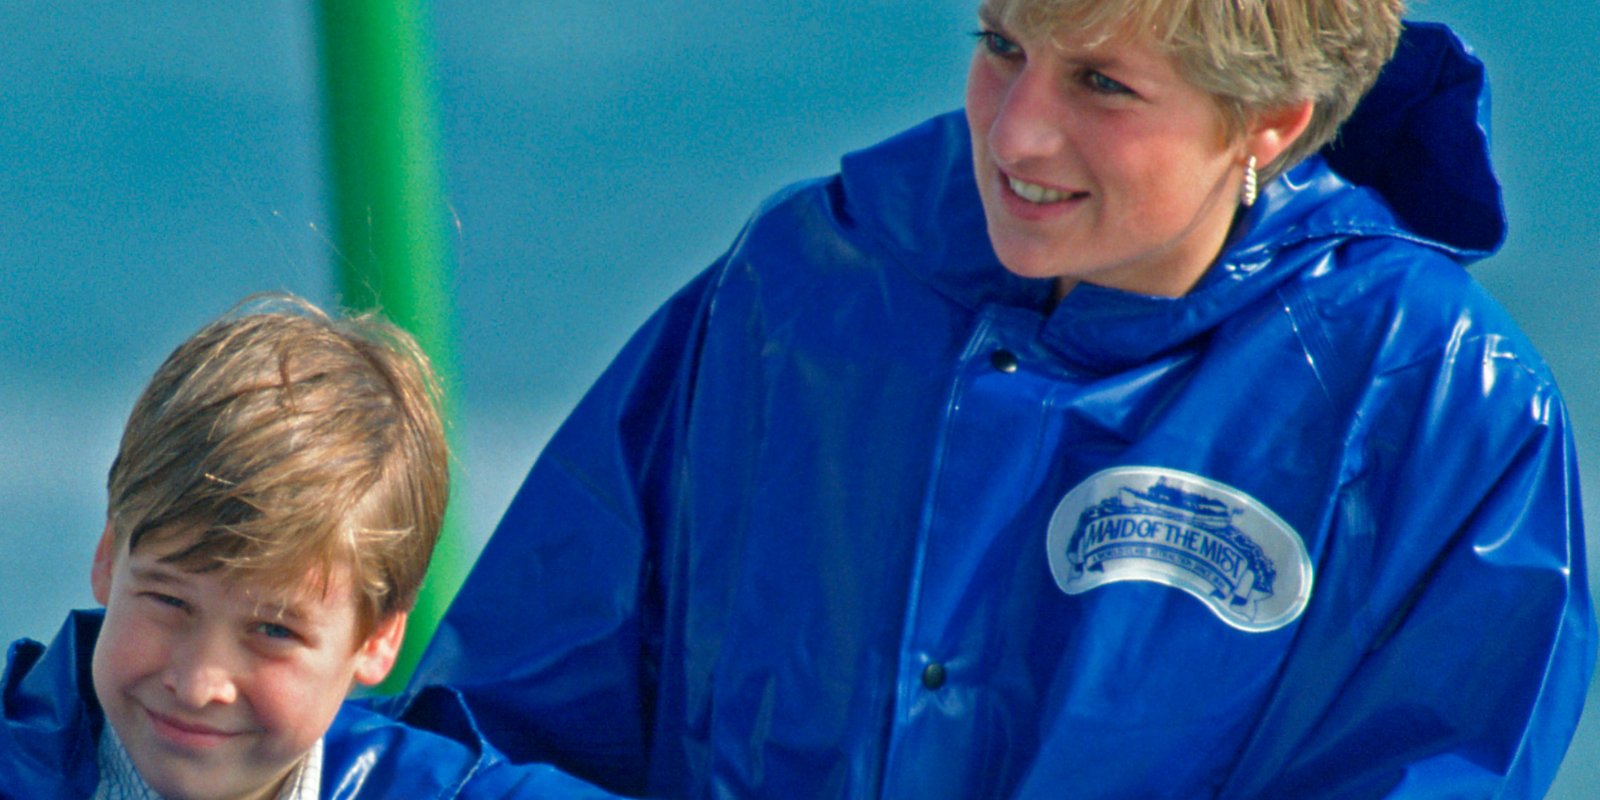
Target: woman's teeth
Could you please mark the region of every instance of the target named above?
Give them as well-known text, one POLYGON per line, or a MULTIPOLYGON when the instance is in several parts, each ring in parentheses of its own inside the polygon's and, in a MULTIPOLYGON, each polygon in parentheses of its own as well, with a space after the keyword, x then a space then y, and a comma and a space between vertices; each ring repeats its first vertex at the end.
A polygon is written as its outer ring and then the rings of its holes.
POLYGON ((1029 202, 1041 204, 1057 202, 1069 198, 1069 194, 1061 191, 1025 182, 1013 177, 1007 176, 1009 186, 1013 192, 1029 202))

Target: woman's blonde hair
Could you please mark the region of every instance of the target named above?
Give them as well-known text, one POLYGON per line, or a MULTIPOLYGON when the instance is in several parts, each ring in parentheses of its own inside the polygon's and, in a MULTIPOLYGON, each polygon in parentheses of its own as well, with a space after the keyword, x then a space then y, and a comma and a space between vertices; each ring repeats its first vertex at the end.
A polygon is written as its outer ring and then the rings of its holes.
POLYGON ((372 315, 335 320, 301 298, 281 294, 252 297, 184 342, 161 365, 131 412, 108 482, 108 521, 119 552, 160 541, 173 550, 162 559, 196 571, 219 569, 250 578, 252 588, 286 598, 328 587, 330 579, 347 575, 358 602, 358 624, 364 635, 387 613, 412 607, 440 530, 448 497, 448 458, 435 378, 424 353, 406 332, 372 315))
POLYGON ((1268 180, 1330 142, 1393 53, 1400 35, 1403 0, 984 0, 990 13, 1016 35, 1046 35, 1080 41, 1086 36, 1098 42, 1140 31, 1149 31, 1176 58, 1183 74, 1195 85, 1216 98, 1231 135, 1241 135, 1252 113, 1278 108, 1309 99, 1315 104, 1310 124, 1296 142, 1261 172, 1268 180))

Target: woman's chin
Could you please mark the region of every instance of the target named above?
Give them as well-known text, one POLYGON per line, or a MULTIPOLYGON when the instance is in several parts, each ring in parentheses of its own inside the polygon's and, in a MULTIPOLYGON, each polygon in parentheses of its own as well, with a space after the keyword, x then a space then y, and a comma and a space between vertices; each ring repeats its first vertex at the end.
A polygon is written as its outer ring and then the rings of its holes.
POLYGON ((1015 250, 996 248, 1000 263, 1011 273, 1023 278, 1043 280, 1068 278, 1068 274, 1071 270, 1062 266, 1057 259, 1049 258, 1042 254, 1025 250, 1015 250))

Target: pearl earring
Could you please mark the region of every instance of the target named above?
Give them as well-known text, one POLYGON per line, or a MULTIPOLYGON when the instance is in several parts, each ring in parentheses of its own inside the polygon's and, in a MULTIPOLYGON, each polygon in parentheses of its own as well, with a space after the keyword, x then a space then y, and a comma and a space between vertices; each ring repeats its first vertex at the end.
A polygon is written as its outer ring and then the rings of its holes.
POLYGON ((1258 198, 1257 158, 1253 155, 1248 158, 1246 166, 1241 199, 1242 205, 1247 208, 1252 206, 1258 198))

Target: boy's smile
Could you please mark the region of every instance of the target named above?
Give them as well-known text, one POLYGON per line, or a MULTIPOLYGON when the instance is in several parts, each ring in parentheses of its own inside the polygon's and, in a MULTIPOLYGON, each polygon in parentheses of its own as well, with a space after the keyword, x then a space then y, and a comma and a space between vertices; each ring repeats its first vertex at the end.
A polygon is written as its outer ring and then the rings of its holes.
POLYGON ((282 603, 262 596, 224 568, 197 573, 164 562, 161 557, 182 549, 184 536, 142 545, 136 553, 118 552, 108 530, 96 552, 93 575, 94 595, 108 608, 93 657, 93 683, 105 716, 146 782, 167 798, 270 797, 328 727, 353 684, 378 682, 388 671, 403 625, 403 614, 380 622, 372 636, 358 640, 356 603, 345 575, 335 575, 324 592, 307 591, 282 603))
POLYGON ((152 728, 161 740, 170 745, 172 749, 182 751, 200 751, 221 745, 245 733, 244 731, 230 731, 199 723, 188 722, 178 717, 165 715, 147 706, 142 709, 149 718, 152 728))

